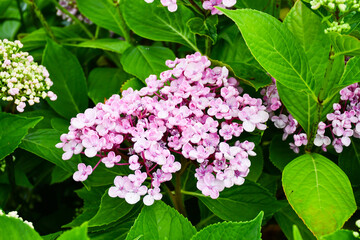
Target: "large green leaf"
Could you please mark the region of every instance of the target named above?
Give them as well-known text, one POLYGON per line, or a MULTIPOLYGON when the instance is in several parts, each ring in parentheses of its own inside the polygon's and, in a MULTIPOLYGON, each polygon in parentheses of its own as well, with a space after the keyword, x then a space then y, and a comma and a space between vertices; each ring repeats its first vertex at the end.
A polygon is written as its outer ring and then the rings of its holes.
POLYGON ((55 130, 51 129, 41 129, 27 135, 23 140, 19 148, 26 150, 51 162, 65 170, 71 173, 77 171, 77 164, 80 163, 80 159, 79 155, 74 155, 71 160, 67 161, 62 160, 62 154, 64 153, 62 149, 55 148, 55 145, 60 142, 60 137, 61 133, 55 130))
POLYGON ((281 229, 286 236, 289 240, 294 240, 293 233, 293 226, 296 225, 304 240, 313 240, 317 239, 315 237, 306 226, 304 223, 294 211, 289 204, 287 206, 283 208, 279 211, 274 214, 275 218, 281 229))
POLYGON ((26 224, 19 219, 14 218, 5 216, 5 215, 0 216, 0 239, 22 240, 40 240, 42 239, 38 233, 36 231, 26 224))
POLYGON ((225 240, 231 240, 235 239, 240 240, 261 240, 261 225, 263 216, 263 212, 260 212, 255 219, 247 222, 225 222, 211 225, 203 229, 191 238, 193 240, 216 240, 220 239, 225 240))
POLYGON ((178 212, 161 201, 156 201, 153 205, 149 207, 145 206, 136 220, 133 226, 130 230, 127 236, 127 240, 137 239, 150 240, 166 239, 177 240, 189 239, 196 233, 196 229, 192 226, 190 222, 178 212))
POLYGON ((210 38, 214 45, 217 40, 217 30, 216 26, 218 23, 218 16, 216 15, 212 15, 212 16, 205 19, 205 20, 199 17, 197 17, 190 19, 187 23, 187 25, 191 32, 198 35, 203 36, 210 38))
POLYGON ((360 76, 360 57, 352 57, 348 62, 346 66, 345 71, 338 85, 340 89, 341 88, 342 88, 350 85, 354 83, 359 82, 360 76))
POLYGON ((297 1, 285 19, 284 23, 288 29, 292 32, 299 42, 304 49, 311 69, 316 80, 320 85, 324 77, 328 61, 331 43, 328 35, 324 33, 324 28, 321 23, 322 19, 305 5, 302 1, 297 1))
POLYGON ((360 40, 352 36, 346 35, 342 35, 338 33, 329 33, 330 36, 333 47, 334 45, 335 54, 338 55, 358 56, 360 56, 360 40))
POLYGON ((310 94, 312 98, 316 99, 314 92, 314 84, 315 84, 305 52, 291 32, 279 21, 273 17, 265 13, 249 9, 242 9, 233 11, 229 10, 221 9, 223 13, 234 21, 240 30, 250 50, 258 62, 279 82, 287 87, 297 91, 305 91, 310 94))
POLYGON ((115 39, 111 39, 105 38, 103 39, 99 39, 82 42, 74 46, 80 47, 91 48, 101 49, 103 50, 115 52, 121 54, 125 52, 125 50, 131 46, 129 43, 123 40, 115 39))
POLYGON ((88 79, 89 86, 89 90, 88 95, 92 99, 94 103, 102 102, 106 99, 110 98, 114 94, 119 94, 121 86, 129 79, 132 77, 121 69, 117 68, 94 68, 90 73, 88 79))
POLYGON ((360 184, 360 177, 359 173, 360 165, 360 140, 355 138, 353 138, 350 146, 346 148, 345 147, 339 157, 339 167, 346 173, 349 178, 352 185, 356 185, 359 186, 360 184))
POLYGON ((278 17, 280 12, 280 7, 281 7, 278 0, 266 0, 268 1, 260 0, 250 0, 252 1, 246 0, 237 0, 236 4, 235 5, 236 8, 248 8, 255 9, 260 11, 265 12, 275 17, 278 17))
POLYGON ((121 58, 121 63, 123 66, 125 71, 132 74, 137 77, 145 83, 145 79, 149 77, 152 74, 159 75, 161 72, 169 69, 165 64, 165 60, 174 60, 175 56, 173 52, 169 49, 164 47, 152 46, 138 46, 136 47, 132 47, 125 51, 121 58))
POLYGON ((358 240, 359 238, 354 236, 354 232, 349 230, 343 229, 342 229, 328 235, 324 236, 319 239, 324 240, 358 240))
POLYGON ((5 21, 0 23, 0 39, 5 39, 14 40, 16 34, 20 28, 21 26, 21 22, 18 20, 7 20, 5 21))
POLYGON ((209 197, 199 197, 200 200, 216 215, 222 219, 228 221, 247 221, 255 218, 260 211, 264 211, 265 218, 269 217, 280 208, 283 206, 282 202, 277 201, 275 197, 271 195, 269 191, 257 184, 247 180, 243 185, 239 186, 233 186, 232 188, 228 188, 221 192, 219 197, 216 199, 212 199, 209 197))
POLYGON ((181 43, 188 46, 194 50, 199 51, 196 45, 196 41, 195 34, 190 31, 190 30, 185 23, 195 16, 193 12, 183 5, 179 5, 176 12, 170 12, 164 7, 156 3, 149 4, 142 0, 122 0, 122 10, 125 20, 128 25, 134 32, 142 37, 157 41, 165 41, 181 43))
POLYGON ((248 48, 241 34, 237 29, 238 28, 234 25, 227 28, 220 33, 218 43, 214 46, 211 57, 229 65, 232 69, 237 77, 241 78, 245 84, 247 84, 253 87, 257 90, 260 88, 270 84, 271 83, 271 79, 254 58, 248 48))
POLYGON ((310 230, 318 237, 331 233, 341 228, 345 222, 356 210, 356 204, 350 182, 347 176, 338 166, 328 159, 318 154, 305 154, 294 160, 285 167, 282 178, 284 191, 289 202, 295 211, 303 220, 310 230))
POLYGON ((8 7, 10 6, 11 0, 0 0, 0 16, 4 14, 8 7))
POLYGON ((105 28, 118 34, 121 35, 123 34, 122 30, 123 28, 120 17, 119 12, 119 8, 114 5, 113 1, 105 0, 99 0, 95 1, 91 0, 77 0, 76 2, 81 13, 97 25, 101 27, 105 28))
POLYGON ((101 202, 100 207, 98 211, 94 217, 89 220, 89 227, 99 226, 108 224, 113 222, 116 221, 124 216, 131 211, 134 205, 130 205, 123 199, 117 198, 119 197, 113 198, 108 195, 108 191, 106 191, 103 195, 101 199, 101 202))
POLYGON ((66 118, 75 117, 76 113, 82 112, 87 108, 88 102, 86 80, 81 65, 75 56, 70 52, 50 39, 48 42, 44 52, 43 63, 50 73, 50 77, 54 83, 51 89, 58 97, 56 101, 48 101, 49 105, 59 114, 66 118))
POLYGON ((87 236, 88 225, 89 224, 85 223, 78 227, 76 227, 74 228, 65 232, 58 237, 57 240, 75 240, 73 239, 80 240, 87 240, 91 239, 87 236))
POLYGON ((15 115, 0 112, 0 160, 2 159, 14 151, 28 132, 29 129, 34 127, 38 123, 42 120, 42 117, 28 118, 22 117, 15 115))

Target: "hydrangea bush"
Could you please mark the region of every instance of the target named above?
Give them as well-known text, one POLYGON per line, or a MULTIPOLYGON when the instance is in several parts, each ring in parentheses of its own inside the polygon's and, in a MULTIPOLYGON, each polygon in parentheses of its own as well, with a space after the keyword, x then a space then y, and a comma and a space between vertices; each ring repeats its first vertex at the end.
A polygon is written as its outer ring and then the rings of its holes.
POLYGON ((357 210, 360 181, 360 111, 359 2, 355 0, 316 0, 288 1, 252 0, 79 0, 73 1, 17 0, 2 0, 0 6, 0 173, 0 239, 206 239, 210 237, 226 239, 359 239, 357 210))

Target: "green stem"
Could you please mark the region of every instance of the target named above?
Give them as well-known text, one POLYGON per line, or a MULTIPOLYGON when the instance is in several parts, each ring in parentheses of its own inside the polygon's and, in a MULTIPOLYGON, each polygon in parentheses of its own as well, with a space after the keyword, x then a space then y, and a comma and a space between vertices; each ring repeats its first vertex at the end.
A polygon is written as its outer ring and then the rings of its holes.
POLYGON ((211 40, 210 38, 206 36, 205 39, 205 55, 209 57, 210 57, 211 51, 211 47, 212 45, 211 40))
POLYGON ((87 28, 77 17, 72 14, 65 8, 59 4, 57 0, 52 0, 52 1, 58 9, 59 9, 64 13, 70 17, 73 21, 81 27, 83 31, 87 34, 89 38, 94 39, 94 36, 87 28))
POLYGON ((52 39, 57 42, 56 38, 54 34, 46 20, 40 10, 37 6, 35 2, 35 0, 28 0, 29 3, 34 11, 36 15, 40 21, 48 36, 52 39))
POLYGON ((204 195, 200 193, 192 192, 184 190, 181 190, 181 193, 186 195, 198 197, 206 197, 204 195))
POLYGON ((97 39, 99 35, 100 29, 100 28, 98 25, 96 28, 95 35, 95 39, 97 39))
POLYGON ((130 35, 130 31, 126 24, 121 12, 119 5, 118 3, 115 7, 117 8, 118 14, 119 16, 119 20, 118 25, 126 42, 131 43, 132 41, 130 35))

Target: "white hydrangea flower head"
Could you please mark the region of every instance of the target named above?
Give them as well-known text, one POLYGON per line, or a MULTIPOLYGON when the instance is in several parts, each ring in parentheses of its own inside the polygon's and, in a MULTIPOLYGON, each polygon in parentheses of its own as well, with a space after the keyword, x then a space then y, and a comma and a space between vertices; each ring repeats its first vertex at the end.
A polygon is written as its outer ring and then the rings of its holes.
POLYGON ((33 223, 26 220, 22 220, 24 219, 18 215, 17 211, 12 211, 7 213, 9 214, 5 214, 0 208, 0 216, 6 216, 11 218, 15 218, 20 220, 22 221, 33 229, 34 229, 33 223))
POLYGON ((0 99, 4 101, 12 101, 17 105, 16 110, 23 113, 26 104, 33 105, 40 102, 40 99, 48 97, 54 102, 58 97, 49 89, 53 84, 49 77, 49 73, 45 67, 37 64, 29 53, 20 51, 23 46, 21 42, 17 40, 13 42, 6 39, 2 40, 0 38, 0 99))

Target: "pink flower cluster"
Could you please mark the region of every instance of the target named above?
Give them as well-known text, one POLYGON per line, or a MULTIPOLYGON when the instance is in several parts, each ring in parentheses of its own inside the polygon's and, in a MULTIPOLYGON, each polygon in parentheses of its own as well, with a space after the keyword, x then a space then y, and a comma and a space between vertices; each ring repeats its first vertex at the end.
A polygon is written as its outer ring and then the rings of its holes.
MULTIPOLYGON (((314 140, 314 145, 322 148, 323 151, 327 151, 327 148, 331 143, 337 153, 343 152, 343 146, 349 146, 351 142, 350 137, 360 138, 360 105, 359 101, 360 97, 360 87, 358 83, 355 83, 341 90, 340 95, 341 102, 333 104, 334 113, 327 114, 327 121, 319 123, 316 136, 314 140)), ((275 83, 275 79, 273 79, 273 84, 262 90, 263 99, 269 113, 271 120, 277 128, 284 129, 283 140, 285 140, 289 135, 293 135, 294 142, 290 144, 290 148, 294 150, 294 152, 299 153, 299 147, 308 143, 307 136, 305 133, 301 133, 302 129, 296 120, 287 111, 281 103, 275 83)))
POLYGON ((249 171, 250 164, 249 157, 256 155, 254 151, 254 143, 246 141, 242 142, 238 141, 232 146, 227 141, 240 136, 243 131, 252 132, 256 129, 263 130, 267 129, 265 124, 269 116, 261 99, 251 98, 248 94, 240 95, 242 89, 237 86, 237 81, 233 78, 228 78, 228 70, 224 67, 210 68, 210 61, 198 52, 183 59, 168 60, 165 64, 172 69, 160 73, 160 80, 155 75, 151 75, 146 80, 147 86, 138 91, 130 88, 122 92, 122 98, 118 95, 114 95, 104 103, 100 103, 73 118, 68 133, 61 136, 61 142, 56 146, 66 151, 63 155, 64 160, 70 159, 73 154, 83 153, 88 157, 98 156, 101 158, 94 168, 79 163, 79 170, 74 175, 74 181, 84 181, 90 175, 101 161, 107 167, 113 167, 117 165, 126 165, 135 173, 128 176, 117 176, 114 181, 114 186, 109 189, 109 196, 123 198, 129 203, 133 204, 139 201, 141 196, 146 196, 142 199, 146 205, 151 205, 156 200, 161 199, 160 187, 161 183, 172 180, 172 174, 177 172, 182 168, 186 168, 187 164, 181 165, 177 158, 181 157, 188 162, 196 166, 197 187, 201 190, 204 195, 216 198, 223 189, 242 184, 249 171), (145 182, 150 179, 150 183, 145 182))
MULTIPOLYGON (((217 15, 222 15, 222 12, 221 12, 217 9, 215 7, 227 8, 231 8, 232 7, 236 4, 236 0, 204 0, 206 1, 202 1, 202 5, 205 10, 210 10, 212 15, 219 14, 217 15)), ((170 12, 175 12, 177 9, 178 8, 177 4, 177 0, 160 0, 161 4, 166 7, 167 7, 170 12)), ((150 3, 154 2, 154 0, 144 0, 145 2, 150 3)))

